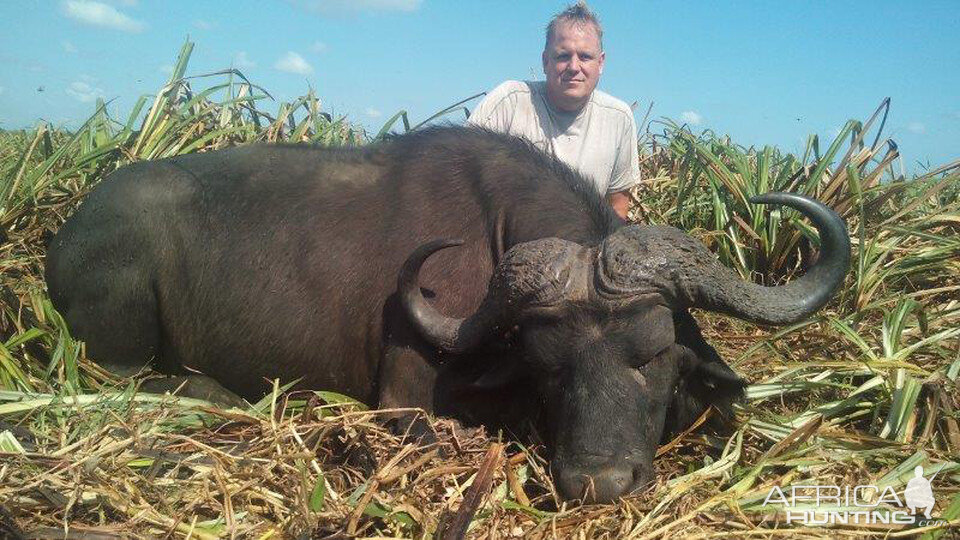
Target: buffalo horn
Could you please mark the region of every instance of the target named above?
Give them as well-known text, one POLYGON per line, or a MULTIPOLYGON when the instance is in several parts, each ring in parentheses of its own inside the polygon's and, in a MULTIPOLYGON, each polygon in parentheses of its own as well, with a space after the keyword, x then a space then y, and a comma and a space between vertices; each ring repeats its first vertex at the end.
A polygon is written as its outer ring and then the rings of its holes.
POLYGON ((598 257, 597 290, 603 295, 628 296, 652 292, 660 293, 666 304, 678 309, 696 307, 729 314, 748 321, 765 324, 786 324, 801 320, 823 307, 842 284, 850 263, 850 244, 845 224, 837 214, 820 202, 801 195, 788 193, 769 193, 749 199, 754 203, 786 205, 796 209, 812 220, 820 235, 821 246, 818 260, 803 276, 782 286, 767 287, 744 281, 731 270, 718 263, 715 256, 703 244, 675 228, 660 226, 629 226, 621 228, 604 240, 598 257))
POLYGON ((398 289, 402 304, 408 316, 421 334, 430 342, 442 350, 452 353, 466 352, 496 330, 497 326, 507 324, 526 308, 533 306, 551 306, 568 299, 582 297, 585 292, 582 279, 576 278, 585 274, 585 249, 575 243, 555 238, 545 238, 518 244, 504 254, 491 277, 486 295, 477 311, 465 319, 443 316, 423 298, 418 281, 419 271, 426 259, 439 250, 463 244, 461 240, 435 240, 421 245, 408 257, 401 270, 398 281, 398 289))
POLYGON ((415 249, 403 264, 398 279, 398 289, 403 307, 409 318, 424 337, 434 345, 448 353, 461 353, 469 350, 477 345, 488 329, 489 325, 483 309, 465 319, 444 316, 426 301, 419 286, 419 272, 426 259, 437 251, 464 244, 462 240, 439 239, 428 242, 415 249))
POLYGON ((786 193, 768 193, 749 199, 752 203, 786 205, 798 210, 812 221, 820 235, 820 250, 817 262, 802 276, 782 286, 767 287, 743 281, 730 270, 716 263, 705 269, 703 277, 696 280, 698 290, 694 301, 695 305, 709 310, 722 312, 753 322, 768 324, 787 324, 801 320, 814 313, 826 304, 842 284, 850 263, 850 242, 844 221, 831 209, 816 200, 798 194, 786 193))

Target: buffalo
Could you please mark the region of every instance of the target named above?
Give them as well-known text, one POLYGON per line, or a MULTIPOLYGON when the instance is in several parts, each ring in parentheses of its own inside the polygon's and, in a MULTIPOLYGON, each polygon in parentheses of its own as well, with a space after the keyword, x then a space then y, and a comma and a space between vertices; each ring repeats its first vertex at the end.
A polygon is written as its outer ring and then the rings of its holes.
POLYGON ((268 389, 270 380, 297 381, 301 388, 335 390, 384 408, 417 407, 473 425, 536 429, 550 450, 552 470, 562 497, 604 502, 630 492, 654 478, 652 462, 659 440, 689 425, 707 406, 736 400, 745 384, 704 340, 687 309, 702 308, 762 324, 784 324, 804 318, 823 306, 842 282, 849 264, 849 241, 843 220, 822 204, 797 194, 775 193, 754 197, 754 203, 788 205, 811 219, 821 235, 819 261, 801 277, 776 288, 742 281, 698 242, 675 228, 625 224, 582 175, 521 139, 473 127, 446 126, 426 129, 359 148, 328 149, 299 145, 252 145, 133 164, 111 173, 89 195, 49 243, 45 275, 52 301, 94 360, 119 375, 132 375, 147 366, 189 383, 186 391, 214 399, 257 398, 268 389))

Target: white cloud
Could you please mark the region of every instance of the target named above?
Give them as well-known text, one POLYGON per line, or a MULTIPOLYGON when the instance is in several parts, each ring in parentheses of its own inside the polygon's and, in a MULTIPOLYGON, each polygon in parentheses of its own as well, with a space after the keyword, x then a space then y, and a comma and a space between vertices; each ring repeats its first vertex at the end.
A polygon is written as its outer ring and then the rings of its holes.
POLYGON ((918 122, 910 122, 907 127, 908 131, 917 134, 924 134, 926 131, 925 124, 918 122))
POLYGON ((302 75, 307 75, 313 72, 313 68, 305 59, 297 53, 290 51, 277 60, 274 65, 274 68, 280 71, 302 75))
POLYGON ((122 13, 112 6, 100 2, 89 0, 67 0, 62 4, 64 13, 69 17, 85 24, 134 33, 142 31, 145 27, 144 23, 133 19, 122 13))
POLYGON ((69 41, 65 40, 61 42, 63 49, 65 52, 73 54, 78 52, 78 50, 75 45, 74 45, 69 41))
POLYGON ((394 11, 409 12, 416 11, 422 5, 422 0, 288 0, 294 5, 305 9, 323 14, 370 12, 385 12, 394 11))
POLYGON ((683 122, 694 126, 699 125, 703 120, 702 116, 698 113, 694 111, 686 111, 681 113, 680 117, 683 122))
POLYGON ((382 115, 381 111, 378 110, 371 107, 367 107, 364 112, 367 116, 371 118, 378 118, 382 115))
POLYGON ((173 74, 174 68, 174 66, 170 64, 164 64, 159 67, 158 70, 160 73, 168 76, 173 74))
POLYGON ((194 27, 200 30, 209 30, 213 28, 214 24, 204 20, 198 19, 193 22, 194 27))
POLYGON ((250 59, 245 51, 239 51, 234 57, 233 63, 235 67, 242 69, 248 69, 256 67, 256 63, 250 59))
POLYGON ((322 53, 327 51, 328 47, 325 43, 319 41, 315 41, 310 48, 311 52, 318 54, 322 53))
POLYGON ((101 98, 105 95, 102 89, 94 87, 87 83, 82 81, 75 81, 66 89, 66 93, 78 100, 85 103, 94 101, 99 97, 101 98))

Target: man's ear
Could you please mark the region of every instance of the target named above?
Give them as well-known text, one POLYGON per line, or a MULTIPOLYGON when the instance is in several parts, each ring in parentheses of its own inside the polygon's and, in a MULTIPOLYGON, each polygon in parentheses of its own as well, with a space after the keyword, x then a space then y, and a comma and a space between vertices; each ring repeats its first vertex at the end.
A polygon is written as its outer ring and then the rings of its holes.
POLYGON ((603 51, 602 50, 599 56, 599 66, 598 75, 602 75, 605 62, 605 52, 603 51))

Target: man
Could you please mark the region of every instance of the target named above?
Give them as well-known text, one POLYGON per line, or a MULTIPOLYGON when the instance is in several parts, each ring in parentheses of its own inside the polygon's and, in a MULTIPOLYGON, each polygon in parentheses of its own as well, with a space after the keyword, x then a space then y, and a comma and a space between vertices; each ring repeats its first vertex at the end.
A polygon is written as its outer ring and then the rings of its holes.
MULTIPOLYGON (((640 182, 637 131, 632 109, 623 102, 596 89, 606 59, 602 44, 602 28, 595 14, 581 1, 553 17, 548 25, 542 61, 546 81, 506 81, 489 93, 478 105, 468 119, 468 123, 524 137, 579 171, 596 185, 620 217, 626 219, 630 201, 628 190, 640 182)), ((679 343, 691 348, 698 357, 708 363, 723 362, 716 350, 706 342, 695 319, 685 310, 674 313, 674 322, 679 343)), ((731 371, 730 379, 741 383, 731 371)), ((725 407, 720 416, 731 414, 725 407)))
POLYGON ((478 105, 469 118, 469 123, 527 138, 541 149, 551 153, 592 180, 600 193, 605 195, 618 215, 625 219, 629 205, 628 190, 640 181, 637 147, 637 133, 632 111, 625 103, 596 89, 604 64, 605 54, 602 48, 602 30, 598 19, 582 1, 553 17, 548 26, 542 60, 545 81, 506 81, 488 94, 478 105))

